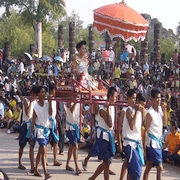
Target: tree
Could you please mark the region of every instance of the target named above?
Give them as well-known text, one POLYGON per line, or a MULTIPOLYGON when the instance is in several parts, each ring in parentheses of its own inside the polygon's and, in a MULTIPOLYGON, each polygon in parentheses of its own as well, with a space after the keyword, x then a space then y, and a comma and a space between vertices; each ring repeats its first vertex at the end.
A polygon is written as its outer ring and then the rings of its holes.
POLYGON ((44 55, 48 55, 52 56, 53 49, 57 49, 57 45, 56 41, 57 37, 56 39, 54 38, 52 33, 50 29, 49 29, 44 32, 43 33, 42 37, 43 41, 43 45, 42 50, 44 55))
POLYGON ((171 38, 163 38, 162 37, 160 46, 161 54, 163 54, 164 53, 166 57, 166 62, 167 60, 168 62, 173 55, 175 47, 176 48, 175 44, 172 40, 171 38))
POLYGON ((8 17, 10 18, 2 18, 0 22, 0 35, 1 33, 0 40, 0 46, 1 48, 4 47, 4 42, 6 42, 6 41, 11 43, 11 54, 13 57, 22 55, 25 51, 29 52, 29 45, 33 43, 34 41, 34 34, 32 26, 31 28, 26 25, 21 24, 21 19, 20 15, 15 12, 16 11, 11 11, 11 16, 8 17))
POLYGON ((3 1, 5 0, 0 0, 0 7, 5 7, 5 16, 9 17, 11 15, 11 11, 14 7, 18 9, 20 15, 21 14, 22 19, 25 23, 30 24, 34 27, 36 21, 37 22, 43 22, 43 25, 46 25, 48 21, 47 22, 47 18, 50 19, 56 19, 66 14, 65 7, 65 1, 63 0, 9 0, 3 1))
MULTIPOLYGON (((11 43, 11 52, 12 58, 15 57, 20 56, 24 54, 24 52, 29 52, 29 46, 34 43, 34 31, 32 27, 21 23, 21 15, 17 14, 15 11, 11 11, 11 15, 7 18, 8 17, 1 18, 0 23, 0 35, 1 33, 0 40, 0 47, 3 48, 4 46, 4 42, 8 41, 9 42, 11 43)), ((46 32, 45 30, 42 35, 43 40, 43 44, 42 48, 43 50, 43 54, 53 55, 52 54, 52 50, 53 48, 57 48, 56 41, 56 39, 53 35, 50 29, 51 28, 46 28, 46 32)))

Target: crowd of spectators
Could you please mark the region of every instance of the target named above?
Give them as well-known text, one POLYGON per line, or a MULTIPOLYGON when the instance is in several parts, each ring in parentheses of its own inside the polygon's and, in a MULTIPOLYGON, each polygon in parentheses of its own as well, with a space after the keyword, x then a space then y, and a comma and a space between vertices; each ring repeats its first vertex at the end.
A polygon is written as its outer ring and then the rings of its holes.
MULTIPOLYGON (((112 47, 109 49, 110 55, 108 60, 103 58, 103 52, 100 48, 97 51, 93 50, 92 54, 89 54, 89 62, 88 72, 96 79, 100 78, 109 83, 109 79, 113 79, 112 85, 117 87, 119 99, 121 101, 126 101, 126 93, 128 89, 134 89, 144 95, 146 99, 146 105, 150 104, 151 100, 150 93, 152 88, 157 88, 161 91, 162 99, 167 105, 168 126, 166 131, 169 133, 176 131, 180 126, 180 82, 179 77, 180 75, 178 59, 180 59, 178 56, 177 50, 175 50, 174 57, 162 64, 161 62, 155 62, 150 59, 148 59, 142 62, 136 62, 134 50, 128 53, 126 48, 119 58, 115 58, 115 54, 112 47), (177 124, 171 124, 172 118, 177 124)), ((1 128, 7 128, 7 133, 19 131, 20 123, 21 125, 22 108, 21 97, 29 95, 31 84, 47 86, 54 81, 54 77, 62 77, 67 73, 71 73, 71 63, 69 60, 69 56, 68 51, 62 51, 62 53, 57 55, 62 56, 63 62, 56 61, 54 59, 57 54, 53 51, 52 61, 45 61, 35 57, 35 59, 31 61, 26 61, 26 57, 22 57, 4 62, 2 61, 0 73, 0 122, 1 128)), ((83 147, 89 143, 90 128, 87 123, 89 120, 85 118, 82 135, 83 135, 85 139, 84 144, 80 146, 83 147)), ((180 145, 180 137, 178 133, 179 139, 175 144, 180 145)), ((168 143, 166 145, 171 143, 169 139, 167 140, 169 141, 163 140, 168 143)), ((172 162, 171 160, 167 162, 172 162)))

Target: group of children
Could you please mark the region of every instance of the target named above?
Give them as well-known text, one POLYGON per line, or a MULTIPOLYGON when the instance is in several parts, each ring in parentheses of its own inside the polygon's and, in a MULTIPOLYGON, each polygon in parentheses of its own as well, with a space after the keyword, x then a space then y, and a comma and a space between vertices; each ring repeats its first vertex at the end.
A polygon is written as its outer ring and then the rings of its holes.
MULTIPOLYGON (((162 171, 162 140, 163 128, 167 127, 166 105, 161 102, 161 92, 157 89, 151 89, 151 106, 146 112, 145 107, 146 101, 144 96, 140 93, 137 95, 135 90, 129 89, 127 92, 128 103, 128 107, 123 108, 118 125, 117 136, 118 134, 118 143, 119 151, 122 152, 123 150, 122 146, 124 147, 125 155, 125 160, 122 167, 120 178, 121 180, 125 178, 126 168, 127 170, 127 179, 132 180, 136 179, 140 179, 142 171, 142 166, 145 165, 145 159, 146 161, 146 167, 143 178, 144 180, 148 180, 149 173, 152 167, 156 166, 157 172, 157 179, 160 180, 162 171)), ((87 171, 87 164, 90 157, 94 156, 98 156, 99 159, 103 161, 97 168, 93 175, 88 180, 95 180, 101 172, 104 172, 104 179, 108 180, 109 176, 112 172, 109 167, 114 156, 115 152, 115 144, 112 132, 113 132, 114 118, 114 107, 110 104, 115 103, 117 94, 116 88, 112 87, 108 89, 107 99, 104 105, 99 106, 98 114, 96 117, 98 124, 97 128, 96 139, 88 155, 82 163, 84 171, 87 171)), ((79 109, 77 103, 72 103, 69 107, 68 113, 70 116, 67 120, 67 136, 68 136, 70 145, 68 153, 68 160, 66 166, 66 170, 74 170, 69 165, 69 161, 72 153, 76 155, 74 157, 76 168, 76 175, 81 173, 77 164, 77 152, 78 146, 77 146, 79 137, 78 128, 77 127, 79 123, 77 116, 79 109)))
MULTIPOLYGON (((124 149, 125 155, 125 160, 122 166, 120 180, 124 179, 127 168, 128 180, 140 179, 142 171, 142 167, 145 163, 144 158, 146 161, 146 168, 142 179, 147 180, 150 170, 155 165, 157 169, 157 179, 160 180, 162 171, 162 148, 161 139, 163 132, 163 127, 165 128, 167 124, 166 107, 161 101, 161 92, 157 89, 151 89, 151 100, 152 106, 146 111, 145 109, 146 101, 144 96, 140 93, 137 95, 135 90, 129 89, 127 93, 128 106, 123 108, 118 123, 117 135, 118 145, 118 151, 122 153, 124 149), (142 126, 144 126, 143 136, 142 134, 142 126)), ((29 152, 31 168, 30 172, 39 177, 42 177, 38 169, 41 160, 46 180, 51 177, 46 168, 47 162, 47 145, 50 141, 53 148, 54 158, 54 166, 59 166, 63 163, 57 161, 57 151, 59 138, 64 138, 57 135, 56 124, 56 101, 51 98, 55 96, 54 91, 54 84, 50 84, 48 97, 46 96, 47 90, 42 86, 31 86, 30 95, 22 98, 22 123, 20 128, 19 143, 19 169, 26 169, 22 162, 22 157, 24 148, 28 141, 30 145, 29 152), (39 145, 35 167, 34 164, 34 148, 36 141, 39 145)), ((98 159, 102 161, 94 173, 88 180, 94 180, 102 172, 104 172, 104 179, 109 180, 109 174, 116 174, 109 168, 116 151, 113 130, 114 130, 115 110, 112 104, 116 102, 117 92, 116 87, 110 87, 107 94, 107 99, 103 105, 99 105, 95 117, 98 123, 93 143, 89 153, 82 163, 83 170, 87 171, 87 165, 90 158, 94 156, 98 156, 98 159)), ((66 135, 69 141, 69 147, 67 156, 66 169, 68 171, 74 171, 70 164, 71 157, 73 156, 75 164, 75 172, 78 176, 82 172, 79 167, 78 162, 78 145, 80 137, 79 125, 80 121, 80 104, 77 99, 76 102, 71 102, 65 103, 64 107, 66 114, 66 135)), ((85 118, 82 135, 85 137, 89 135, 90 129, 85 118)), ((89 109, 84 109, 81 115, 85 115, 89 113, 89 109)), ((7 104, 6 108, 7 112, 9 107, 7 104)))

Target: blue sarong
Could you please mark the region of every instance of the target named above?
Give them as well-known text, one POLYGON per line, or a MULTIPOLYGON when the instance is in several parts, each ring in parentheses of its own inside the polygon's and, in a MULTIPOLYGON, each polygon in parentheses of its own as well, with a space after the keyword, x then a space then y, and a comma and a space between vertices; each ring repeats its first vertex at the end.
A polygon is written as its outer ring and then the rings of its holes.
POLYGON ((50 129, 46 127, 39 125, 36 124, 36 126, 35 124, 36 128, 40 129, 44 129, 44 137, 48 137, 50 132, 50 129))
POLYGON ((72 124, 66 121, 66 123, 70 126, 72 126, 75 130, 78 141, 80 138, 80 133, 79 128, 77 124, 72 124))
POLYGON ((125 137, 124 140, 130 141, 131 142, 135 142, 137 145, 138 152, 140 157, 140 161, 142 166, 145 164, 144 161, 144 159, 142 151, 141 142, 138 140, 136 140, 125 137))
POLYGON ((54 118, 50 117, 49 120, 52 121, 52 128, 51 126, 52 131, 52 135, 55 142, 58 142, 60 139, 56 133, 55 134, 56 126, 56 120, 54 118))
POLYGON ((128 175, 129 175, 131 180, 140 180, 140 179, 142 172, 142 165, 139 154, 138 149, 138 148, 135 149, 129 145, 128 145, 126 146, 125 147, 125 155, 127 162, 128 171, 128 175))
POLYGON ((101 128, 103 127, 98 127, 101 131, 105 132, 109 135, 109 139, 111 147, 111 151, 113 155, 115 154, 116 150, 114 140, 114 138, 111 131, 101 128))
POLYGON ((161 150, 162 148, 162 139, 161 138, 159 139, 152 134, 148 133, 148 137, 158 142, 160 147, 161 150))
POLYGON ((159 143, 160 148, 153 148, 152 146, 152 142, 150 142, 150 147, 146 146, 146 150, 147 160, 153 162, 153 163, 155 166, 159 166, 162 162, 162 142, 161 138, 159 139, 152 134, 148 133, 148 137, 153 140, 154 140, 159 143))
MULTIPOLYGON (((32 125, 32 121, 31 120, 27 123, 29 123, 29 127, 27 131, 26 138, 30 139, 28 138, 30 138, 30 134, 32 125)), ((22 125, 25 123, 27 122, 23 122, 22 125)), ((32 137, 33 138, 34 138, 33 134, 32 137)))

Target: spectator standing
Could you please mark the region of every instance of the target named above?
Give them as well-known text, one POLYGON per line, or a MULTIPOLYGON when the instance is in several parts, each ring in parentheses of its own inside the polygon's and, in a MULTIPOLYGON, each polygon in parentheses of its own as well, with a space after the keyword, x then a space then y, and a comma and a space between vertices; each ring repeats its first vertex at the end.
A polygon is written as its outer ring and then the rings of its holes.
POLYGON ((112 61, 114 63, 115 54, 112 47, 108 48, 110 49, 110 61, 112 61))
POLYGON ((69 55, 70 53, 68 49, 66 49, 66 62, 69 62, 69 55))
POLYGON ((3 53, 1 49, 0 51, 0 68, 2 71, 3 67, 3 53))
POLYGON ((175 49, 174 54, 174 64, 177 64, 178 62, 178 54, 177 49, 175 49))
POLYGON ((95 58, 96 54, 95 49, 93 49, 91 55, 91 59, 94 64, 95 60, 96 56, 95 58))
POLYGON ((102 58, 101 49, 99 47, 96 53, 96 57, 94 58, 99 59, 100 62, 102 58))
POLYGON ((126 78, 126 74, 128 71, 129 67, 125 60, 124 59, 121 69, 121 74, 122 72, 121 77, 122 78, 126 78))
POLYGON ((20 75, 21 73, 22 75, 25 70, 24 67, 24 63, 22 61, 18 60, 19 68, 20 75))
POLYGON ((48 64, 48 68, 47 66, 48 72, 48 76, 53 76, 53 67, 51 62, 49 60, 48 64))
POLYGON ((121 73, 120 67, 119 66, 117 62, 115 65, 115 77, 113 78, 118 79, 120 79, 121 73))
POLYGON ((34 71, 34 66, 33 61, 30 61, 28 68, 28 75, 31 77, 34 71))

